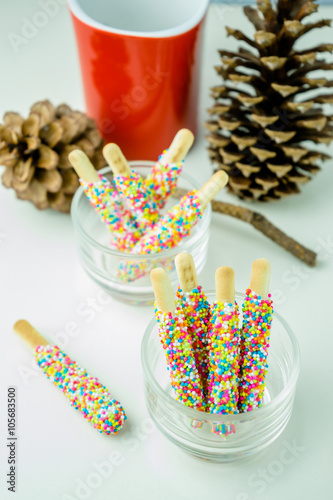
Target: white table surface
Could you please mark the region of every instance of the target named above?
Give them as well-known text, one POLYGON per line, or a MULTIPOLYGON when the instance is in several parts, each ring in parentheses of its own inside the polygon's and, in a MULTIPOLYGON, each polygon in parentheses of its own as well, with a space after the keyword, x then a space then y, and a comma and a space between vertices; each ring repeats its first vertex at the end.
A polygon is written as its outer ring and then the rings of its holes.
MULTIPOLYGON (((310 269, 246 224, 218 214, 213 215, 208 261, 200 282, 207 289, 213 288, 215 269, 221 265, 231 265, 236 271, 237 289, 243 291, 249 283, 251 264, 255 258, 266 256, 272 263, 272 289, 276 307, 294 329, 301 347, 301 370, 293 415, 283 434, 265 451, 248 461, 226 465, 209 463, 187 455, 166 440, 152 424, 144 404, 140 349, 142 335, 153 314, 152 307, 131 307, 106 298, 82 270, 75 247, 70 217, 50 211, 39 212, 29 203, 17 200, 13 191, 1 187, 0 223, 1 293, 1 348, 0 498, 23 500, 62 500, 88 498, 95 500, 190 500, 202 498, 233 500, 332 499, 331 467, 333 439, 331 381, 333 374, 332 296, 333 256, 332 200, 333 164, 330 160, 316 178, 304 188, 302 194, 274 204, 252 206, 277 225, 306 245, 320 252, 318 267, 310 269), (100 435, 65 401, 61 393, 33 366, 31 354, 12 332, 13 323, 20 318, 26 318, 51 339, 56 339, 66 352, 101 380, 124 405, 129 416, 125 430, 115 438, 100 435), (17 387, 17 493, 7 492, 6 398, 9 384, 17 387), (103 478, 91 475, 101 463, 113 458, 114 464, 103 478), (84 490, 81 485, 95 479, 96 489, 84 490)), ((9 32, 19 33, 25 18, 30 19, 40 8, 37 1, 8 1, 0 17, 1 35, 0 115, 9 110, 27 113, 30 105, 37 100, 48 98, 54 103, 66 102, 75 108, 85 109, 74 36, 67 8, 58 1, 59 11, 24 45, 15 53, 7 37, 9 32)), ((211 103, 208 88, 219 81, 213 68, 218 62, 217 48, 234 46, 235 42, 225 36, 224 24, 242 28, 248 27, 239 8, 213 5, 210 9, 207 21, 202 70, 201 122, 206 117, 205 110, 211 103)), ((206 154, 202 128, 199 138, 187 161, 186 169, 200 181, 206 180, 212 169, 206 154)), ((317 31, 305 41, 310 45, 332 39, 332 28, 317 31)), ((219 199, 237 203, 235 198, 223 192, 219 199)), ((321 15, 332 17, 333 8, 321 8, 321 15)))

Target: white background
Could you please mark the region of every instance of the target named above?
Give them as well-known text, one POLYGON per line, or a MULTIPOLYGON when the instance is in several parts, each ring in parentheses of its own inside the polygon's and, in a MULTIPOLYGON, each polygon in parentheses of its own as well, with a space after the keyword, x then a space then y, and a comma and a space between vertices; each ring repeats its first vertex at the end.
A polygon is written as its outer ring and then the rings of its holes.
MULTIPOLYGON (((333 161, 329 161, 313 181, 304 187, 302 194, 274 204, 253 206, 283 230, 319 253, 319 263, 315 269, 308 268, 246 224, 218 214, 213 216, 208 263, 201 277, 201 284, 207 289, 213 288, 215 268, 228 264, 236 270, 237 290, 244 291, 249 282, 251 263, 257 257, 267 257, 272 263, 272 289, 276 307, 292 326, 299 340, 302 358, 301 371, 292 419, 281 437, 265 451, 246 462, 223 465, 209 463, 187 455, 166 440, 151 423, 144 404, 140 349, 142 335, 153 314, 153 307, 129 307, 104 296, 83 272, 77 257, 70 217, 49 211, 39 212, 30 204, 16 199, 14 192, 1 187, 0 223, 1 295, 1 348, 0 493, 1 499, 34 500, 60 500, 86 498, 97 500, 162 500, 212 498, 229 500, 332 499, 331 481, 333 437, 331 383, 333 373, 332 290, 333 266, 332 190, 333 180, 333 161), (62 395, 32 365, 32 355, 12 332, 12 326, 18 318, 26 318, 49 338, 57 341, 65 351, 105 384, 126 408, 128 419, 126 427, 116 438, 99 435, 64 399, 62 395), (17 494, 7 493, 6 396, 8 385, 15 385, 18 393, 17 436, 17 494), (107 460, 106 477, 98 479, 95 468, 107 460), (87 482, 96 488, 83 489, 87 482)), ((1 39, 0 115, 11 109, 26 115, 31 104, 38 100, 48 98, 55 104, 66 102, 76 109, 85 109, 74 36, 66 6, 58 2, 58 10, 32 38, 14 50, 8 38, 10 32, 20 34, 26 17, 30 21, 41 8, 36 0, 1 2, 1 39)), ((208 15, 202 67, 201 123, 207 116, 204 110, 211 104, 208 87, 219 82, 213 67, 218 63, 217 48, 234 47, 235 41, 225 37, 224 24, 251 31, 239 8, 212 5, 208 15)), ((206 181, 212 170, 205 148, 203 127, 185 167, 198 181, 206 181)), ((332 29, 316 30, 306 41, 308 46, 332 40, 332 29)), ((322 16, 332 17, 333 8, 321 8, 322 16)), ((221 193, 220 199, 238 204, 229 194, 221 193)))

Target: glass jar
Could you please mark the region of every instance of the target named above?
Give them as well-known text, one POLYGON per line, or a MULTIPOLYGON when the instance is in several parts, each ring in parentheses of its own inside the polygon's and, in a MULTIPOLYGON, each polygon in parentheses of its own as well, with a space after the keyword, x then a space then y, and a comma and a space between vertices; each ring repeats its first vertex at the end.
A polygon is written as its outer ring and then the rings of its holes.
MULTIPOLYGON (((157 325, 155 319, 150 322, 143 337, 141 352, 144 380, 145 401, 149 414, 158 428, 171 442, 191 454, 201 458, 217 462, 231 462, 254 454, 264 449, 278 437, 287 425, 292 412, 296 387, 300 366, 300 356, 298 342, 289 325, 278 313, 274 312, 268 358, 268 369, 263 406, 250 412, 234 415, 219 415, 202 412, 185 406, 175 399, 171 385, 164 352, 159 339, 157 325)), ((211 304, 215 299, 215 292, 210 292, 206 295, 211 304)), ((244 295, 237 292, 236 299, 241 307, 244 295)), ((243 316, 240 310, 240 321, 243 316)))
MULTIPOLYGON (((76 244, 81 262, 88 275, 107 292, 120 301, 134 305, 140 305, 153 304, 154 296, 149 274, 154 267, 164 267, 168 272, 172 284, 175 288, 178 282, 174 262, 175 256, 180 252, 185 251, 192 254, 198 274, 203 268, 206 261, 209 238, 209 228, 211 217, 211 208, 210 203, 204 211, 203 216, 193 228, 190 235, 182 240, 178 246, 153 254, 140 255, 122 252, 115 249, 110 245, 110 233, 107 225, 103 223, 87 199, 81 186, 75 194, 71 208, 71 215, 75 231, 76 244), (140 269, 140 273, 135 272, 140 269)), ((192 178, 184 173, 180 173, 177 187, 189 191, 200 188, 192 178)), ((133 161, 128 163, 143 176, 147 176, 154 163, 146 161, 133 161)), ((179 201, 179 198, 171 196, 162 212, 164 213, 179 201)), ((106 167, 98 172, 111 180, 112 176, 110 168, 106 167)))

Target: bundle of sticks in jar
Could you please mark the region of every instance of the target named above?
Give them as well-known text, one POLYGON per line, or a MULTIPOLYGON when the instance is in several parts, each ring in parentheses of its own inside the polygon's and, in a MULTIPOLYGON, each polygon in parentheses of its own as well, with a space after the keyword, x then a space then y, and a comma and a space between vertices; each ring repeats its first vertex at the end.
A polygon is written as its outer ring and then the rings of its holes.
POLYGON ((242 326, 240 322, 239 308, 235 298, 235 274, 232 268, 225 266, 218 268, 215 275, 216 287, 216 300, 211 306, 198 280, 193 260, 190 254, 180 252, 175 261, 179 282, 179 287, 175 297, 166 271, 159 267, 151 271, 151 278, 155 295, 155 312, 158 325, 160 340, 165 353, 172 386, 177 400, 189 407, 202 411, 217 414, 234 414, 247 412, 262 406, 264 400, 265 380, 268 368, 267 361, 270 331, 273 313, 273 304, 269 293, 270 265, 266 259, 257 259, 252 266, 250 285, 246 291, 242 309, 243 315, 242 326))
MULTIPOLYGON (((69 159, 79 178, 88 199, 109 231, 111 246, 121 252, 136 254, 153 254, 177 246, 184 238, 190 235, 193 228, 201 218, 208 203, 227 183, 228 179, 227 173, 220 171, 213 175, 209 181, 198 190, 190 191, 164 214, 163 209, 168 199, 174 191, 183 166, 184 159, 194 140, 193 134, 188 129, 181 129, 176 135, 169 148, 162 153, 146 178, 142 178, 139 173, 132 169, 118 146, 112 143, 106 145, 103 150, 103 154, 113 173, 112 182, 105 176, 99 175, 84 152, 80 150, 74 150, 69 155, 69 159)), ((119 278, 125 281, 132 281, 146 275, 150 270, 146 265, 131 263, 123 266, 119 271, 119 278)))

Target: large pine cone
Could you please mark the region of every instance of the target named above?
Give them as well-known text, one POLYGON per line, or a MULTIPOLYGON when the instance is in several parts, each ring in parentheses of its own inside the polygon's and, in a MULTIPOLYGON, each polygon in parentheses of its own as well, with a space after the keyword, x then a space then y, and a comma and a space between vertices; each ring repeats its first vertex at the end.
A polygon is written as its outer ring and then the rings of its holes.
POLYGON ((333 51, 333 44, 322 44, 303 50, 295 50, 295 43, 301 36, 315 29, 330 26, 331 20, 325 20, 304 24, 304 19, 319 8, 313 1, 299 0, 278 0, 275 9, 269 0, 257 0, 257 10, 247 6, 243 10, 256 29, 253 40, 237 29, 226 28, 228 34, 248 45, 250 49, 240 48, 238 52, 219 50, 222 65, 216 68, 224 83, 211 89, 215 103, 209 111, 213 118, 205 123, 210 133, 207 137, 209 144, 209 154, 212 161, 229 174, 229 190, 243 199, 264 201, 275 200, 288 195, 299 192, 299 186, 310 180, 312 175, 319 170, 318 162, 331 158, 326 154, 312 147, 310 143, 329 144, 333 139, 333 117, 324 113, 323 105, 333 103, 333 95, 330 91, 333 81, 323 77, 312 77, 311 73, 318 70, 325 71, 332 70, 333 66, 320 57, 321 53, 333 51))
POLYGON ((54 107, 48 100, 34 103, 27 119, 23 119, 17 112, 7 112, 4 116, 3 123, 0 127, 0 164, 6 167, 2 177, 3 184, 8 188, 13 188, 16 192, 18 198, 31 201, 39 209, 51 208, 68 214, 73 195, 79 185, 78 178, 68 160, 68 153, 74 149, 82 149, 88 156, 96 169, 102 168, 106 164, 102 154, 103 141, 97 129, 94 121, 81 112, 72 110, 69 106, 64 104, 54 107))

